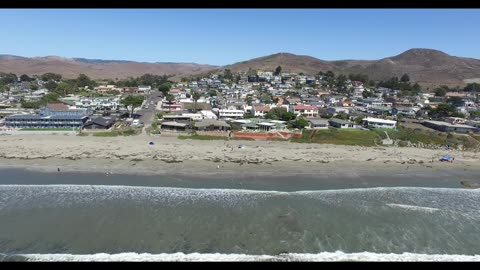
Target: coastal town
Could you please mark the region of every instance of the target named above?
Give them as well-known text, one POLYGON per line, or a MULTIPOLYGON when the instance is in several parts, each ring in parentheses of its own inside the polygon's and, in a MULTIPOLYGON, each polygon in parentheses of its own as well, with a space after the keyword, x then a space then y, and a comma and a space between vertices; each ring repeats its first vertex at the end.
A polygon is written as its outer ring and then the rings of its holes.
POLYGON ((1 134, 15 134, 57 132, 74 133, 81 136, 110 136, 147 134, 151 136, 208 139, 283 140, 369 146, 374 145, 409 145, 459 147, 478 147, 480 116, 478 93, 479 84, 472 83, 463 88, 443 86, 430 90, 411 82, 408 74, 385 81, 373 81, 363 74, 334 74, 331 70, 313 75, 282 72, 282 66, 272 71, 251 70, 235 73, 225 69, 200 76, 188 78, 183 77, 180 82, 174 82, 168 75, 161 76, 146 74, 140 77, 121 80, 94 81, 82 73, 75 79, 65 79, 59 74, 49 73, 34 75, 4 73, 0 75, 2 93, 0 97, 1 134))
POLYGON ((3 35, 0 58, 0 262, 71 261, 250 261, 273 262, 326 261, 480 261, 480 52, 476 46, 479 10, 463 9, 257 9, 188 9, 43 9, 0 9, 3 35))

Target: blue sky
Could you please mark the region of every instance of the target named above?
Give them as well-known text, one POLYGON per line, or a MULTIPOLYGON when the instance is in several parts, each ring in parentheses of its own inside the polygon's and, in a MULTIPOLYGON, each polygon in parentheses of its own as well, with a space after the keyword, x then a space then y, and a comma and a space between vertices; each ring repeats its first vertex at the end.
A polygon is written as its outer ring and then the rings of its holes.
POLYGON ((480 37, 478 28, 480 16, 480 10, 453 9, 176 9, 4 9, 0 11, 0 54, 10 54, 30 57, 51 55, 99 59, 128 60, 150 62, 192 62, 204 64, 223 65, 280 52, 308 55, 326 60, 359 59, 378 59, 398 54, 411 48, 432 48, 457 56, 480 58, 480 37))

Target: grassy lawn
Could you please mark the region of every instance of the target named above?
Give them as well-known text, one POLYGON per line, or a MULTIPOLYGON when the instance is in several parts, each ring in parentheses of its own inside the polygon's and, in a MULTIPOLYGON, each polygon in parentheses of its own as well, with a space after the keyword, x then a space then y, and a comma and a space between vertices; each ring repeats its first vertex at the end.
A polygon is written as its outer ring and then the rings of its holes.
POLYGON ((255 141, 255 140, 254 138, 242 137, 230 137, 229 140, 240 140, 251 141, 255 141))
POLYGON ((101 132, 93 133, 93 136, 102 137, 114 137, 119 135, 118 132, 114 132, 108 131, 106 132, 101 132))
POLYGON ((376 132, 382 139, 386 139, 385 131, 387 132, 389 137, 394 140, 410 141, 412 143, 416 143, 420 142, 426 144, 445 144, 446 135, 436 131, 429 131, 422 129, 414 129, 401 127, 397 130, 387 129, 382 129, 378 128, 373 130, 373 132, 376 132))
POLYGON ((185 140, 186 139, 204 140, 228 140, 228 137, 222 136, 214 136, 200 135, 196 135, 186 136, 182 135, 177 137, 179 139, 185 140))
POLYGON ((354 129, 330 129, 326 130, 317 130, 314 136, 310 139, 311 133, 316 131, 314 130, 304 130, 301 138, 292 138, 291 141, 301 143, 320 143, 327 144, 348 145, 371 146, 376 146, 375 141, 379 142, 379 137, 377 133, 373 131, 369 131, 354 129))
POLYGON ((471 135, 471 137, 472 137, 478 141, 480 141, 480 135, 471 135))
POLYGON ((24 129, 20 129, 20 131, 70 131, 75 130, 73 131, 78 131, 78 128, 73 129, 71 128, 22 128, 24 129))

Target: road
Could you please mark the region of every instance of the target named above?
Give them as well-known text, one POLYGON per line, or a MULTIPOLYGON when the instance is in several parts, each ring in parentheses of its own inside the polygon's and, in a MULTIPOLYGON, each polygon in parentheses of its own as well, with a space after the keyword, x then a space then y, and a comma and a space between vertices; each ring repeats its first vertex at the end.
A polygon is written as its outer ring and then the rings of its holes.
POLYGON ((150 127, 153 121, 153 117, 155 113, 156 107, 157 102, 161 100, 160 96, 160 92, 156 90, 153 90, 150 94, 146 96, 146 101, 139 111, 136 112, 141 115, 140 119, 139 120, 144 123, 144 127, 150 127))

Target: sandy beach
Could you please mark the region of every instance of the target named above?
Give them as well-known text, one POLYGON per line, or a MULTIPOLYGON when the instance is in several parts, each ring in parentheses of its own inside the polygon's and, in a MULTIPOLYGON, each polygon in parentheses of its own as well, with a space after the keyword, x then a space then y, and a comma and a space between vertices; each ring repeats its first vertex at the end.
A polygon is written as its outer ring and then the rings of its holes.
POLYGON ((455 150, 436 150, 400 147, 368 147, 264 141, 222 141, 180 140, 176 138, 139 136, 127 137, 88 137, 65 135, 34 135, 0 136, 0 166, 6 168, 16 167, 29 169, 53 171, 59 168, 64 171, 95 172, 107 172, 137 174, 163 174, 167 173, 204 174, 275 174, 321 173, 325 175, 413 170, 428 171, 450 170, 477 171, 479 166, 480 153, 455 150), (455 157, 454 163, 439 162, 439 158, 447 153, 455 157), (242 144, 244 148, 238 148, 242 144), (153 141, 154 145, 148 143, 153 141))

